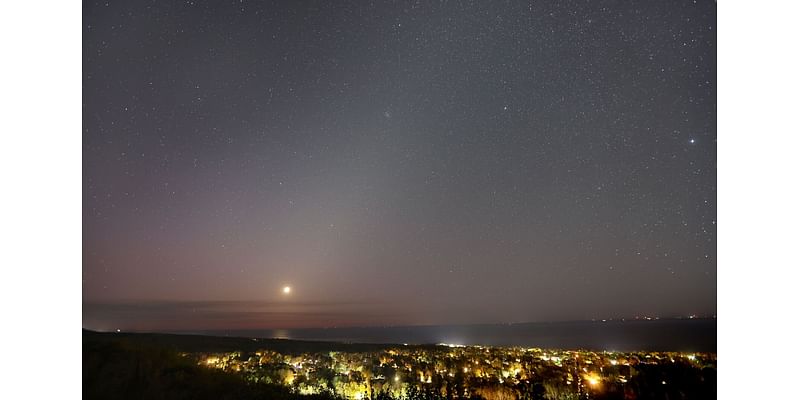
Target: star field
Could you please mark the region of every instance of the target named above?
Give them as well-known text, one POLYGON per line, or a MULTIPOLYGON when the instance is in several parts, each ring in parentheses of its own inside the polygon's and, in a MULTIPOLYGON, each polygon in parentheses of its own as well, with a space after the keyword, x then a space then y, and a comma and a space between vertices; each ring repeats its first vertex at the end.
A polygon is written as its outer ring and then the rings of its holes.
MULTIPOLYGON (((83 263, 84 325, 115 326, 134 313, 148 328, 148 309, 126 308, 128 315, 109 305, 136 301, 187 304, 230 301, 261 302, 270 312, 257 319, 238 316, 224 320, 238 327, 263 327, 510 322, 661 315, 716 314, 716 4, 710 1, 628 2, 289 2, 279 5, 239 0, 224 2, 85 2, 83 26, 83 263), (290 283, 291 297, 280 293, 290 283)), ((174 325, 195 328, 217 323, 199 318, 174 325)))

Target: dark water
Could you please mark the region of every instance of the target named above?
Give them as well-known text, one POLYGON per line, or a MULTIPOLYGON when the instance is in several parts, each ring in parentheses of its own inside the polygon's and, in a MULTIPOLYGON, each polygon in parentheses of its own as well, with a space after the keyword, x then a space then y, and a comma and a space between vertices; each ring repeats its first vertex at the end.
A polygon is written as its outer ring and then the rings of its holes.
POLYGON ((209 331, 191 332, 221 336, 232 336, 332 341, 355 343, 401 343, 416 344, 447 343, 469 345, 514 346, 569 349, 579 349, 621 351, 661 351, 716 352, 716 319, 663 319, 648 321, 566 322, 489 325, 422 326, 400 327, 352 328, 209 331))

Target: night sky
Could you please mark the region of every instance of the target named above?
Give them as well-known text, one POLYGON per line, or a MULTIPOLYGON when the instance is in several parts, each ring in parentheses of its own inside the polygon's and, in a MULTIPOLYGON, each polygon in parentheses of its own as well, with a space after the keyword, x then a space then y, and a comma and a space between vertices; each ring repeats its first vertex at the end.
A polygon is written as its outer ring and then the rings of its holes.
POLYGON ((262 1, 141 1, 83 2, 83 327, 151 330, 401 325, 541 321, 716 313, 716 4, 710 1, 408 2, 262 1))

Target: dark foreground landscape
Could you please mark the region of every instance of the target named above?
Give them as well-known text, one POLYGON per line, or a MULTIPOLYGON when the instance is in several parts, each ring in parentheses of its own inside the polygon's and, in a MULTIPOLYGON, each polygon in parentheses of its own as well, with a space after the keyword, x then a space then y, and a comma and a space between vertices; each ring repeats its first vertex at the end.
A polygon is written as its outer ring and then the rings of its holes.
POLYGON ((445 345, 351 344, 331 342, 189 335, 129 333, 101 333, 83 330, 83 395, 88 399, 409 399, 582 399, 716 399, 716 355, 712 352, 619 352, 530 348, 445 345))

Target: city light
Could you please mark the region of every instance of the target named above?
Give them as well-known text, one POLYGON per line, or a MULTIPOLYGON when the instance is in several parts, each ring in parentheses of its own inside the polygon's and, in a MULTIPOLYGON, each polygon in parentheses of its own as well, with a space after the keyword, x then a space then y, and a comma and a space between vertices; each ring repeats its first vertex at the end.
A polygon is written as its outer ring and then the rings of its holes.
MULTIPOLYGON (((367 400, 372 391, 384 391, 395 398, 402 398, 413 388, 422 391, 452 385, 459 374, 447 367, 448 362, 460 366, 465 375, 459 377, 467 390, 478 389, 491 381, 521 391, 534 377, 572 385, 578 391, 583 390, 588 394, 620 389, 620 385, 631 390, 630 382, 638 365, 665 366, 692 369, 700 368, 696 363, 674 364, 669 361, 680 353, 643 352, 637 353, 618 353, 565 350, 532 353, 525 349, 468 346, 464 347, 442 347, 424 350, 398 345, 377 353, 342 352, 304 353, 297 355, 282 354, 273 350, 262 349, 249 352, 236 352, 198 355, 197 361, 199 365, 228 372, 246 374, 280 384, 302 394, 319 393, 329 387, 337 395, 349 400, 367 400), (332 371, 334 376, 324 377, 317 372, 332 371), (392 372, 386 376, 385 368, 393 368, 392 372), (614 367, 625 364, 631 368, 614 367)), ((704 363, 715 364, 715 356, 708 354, 691 354, 704 363)), ((660 382, 666 386, 672 375, 665 375, 660 382)), ((681 357, 689 358, 689 354, 683 353, 681 357)))
POLYGON ((599 385, 601 381, 600 377, 593 373, 588 374, 584 375, 584 377, 589 384, 590 386, 595 387, 599 385))

